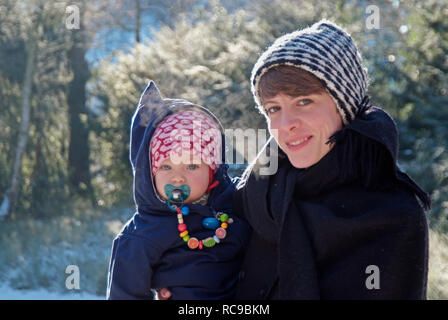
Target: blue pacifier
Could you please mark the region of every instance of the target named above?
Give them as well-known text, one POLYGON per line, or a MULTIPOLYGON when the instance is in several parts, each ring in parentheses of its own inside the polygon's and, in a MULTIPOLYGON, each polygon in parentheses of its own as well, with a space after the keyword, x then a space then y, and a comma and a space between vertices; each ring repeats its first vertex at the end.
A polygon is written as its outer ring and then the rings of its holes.
POLYGON ((164 186, 164 190, 166 195, 168 199, 168 206, 169 206, 171 210, 176 211, 176 205, 171 205, 171 201, 179 205, 180 206, 182 206, 184 201, 189 197, 191 191, 189 186, 188 185, 174 186, 172 184, 168 184, 164 186))

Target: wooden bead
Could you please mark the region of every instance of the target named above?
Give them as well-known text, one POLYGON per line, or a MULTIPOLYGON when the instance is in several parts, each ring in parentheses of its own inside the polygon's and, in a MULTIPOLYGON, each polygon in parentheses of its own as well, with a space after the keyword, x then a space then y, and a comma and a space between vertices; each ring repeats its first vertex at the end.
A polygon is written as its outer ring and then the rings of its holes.
POLYGON ((184 231, 180 233, 180 237, 182 238, 186 236, 187 234, 188 236, 188 231, 184 231))
POLYGON ((197 238, 193 237, 191 237, 188 242, 188 244, 187 242, 189 248, 191 249, 195 249, 199 246, 199 242, 197 238))
POLYGON ((189 213, 189 208, 187 206, 183 206, 181 209, 181 213, 184 215, 188 215, 189 213))
POLYGON ((219 239, 224 239, 226 236, 226 230, 223 228, 218 228, 215 233, 216 235, 219 239))
POLYGON ((203 240, 203 245, 207 247, 213 247, 215 244, 215 242, 213 238, 211 237, 207 238, 203 240))
POLYGON ((206 229, 212 230, 216 229, 219 225, 219 221, 215 218, 211 217, 207 217, 202 220, 202 226, 206 229))

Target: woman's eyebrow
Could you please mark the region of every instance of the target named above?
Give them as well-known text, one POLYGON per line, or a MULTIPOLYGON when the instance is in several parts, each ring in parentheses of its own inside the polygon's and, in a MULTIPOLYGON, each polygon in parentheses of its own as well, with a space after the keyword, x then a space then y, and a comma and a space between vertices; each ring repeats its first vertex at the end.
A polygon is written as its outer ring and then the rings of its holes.
POLYGON ((275 100, 265 100, 267 101, 263 101, 263 104, 273 103, 274 104, 279 103, 275 100))

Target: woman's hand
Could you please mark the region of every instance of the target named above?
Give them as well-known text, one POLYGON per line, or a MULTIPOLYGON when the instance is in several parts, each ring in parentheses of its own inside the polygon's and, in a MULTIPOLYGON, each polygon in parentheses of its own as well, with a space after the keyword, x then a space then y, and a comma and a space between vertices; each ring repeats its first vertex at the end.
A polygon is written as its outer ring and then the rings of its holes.
POLYGON ((171 293, 167 288, 163 288, 158 291, 157 292, 157 299, 160 300, 167 300, 171 297, 171 293))

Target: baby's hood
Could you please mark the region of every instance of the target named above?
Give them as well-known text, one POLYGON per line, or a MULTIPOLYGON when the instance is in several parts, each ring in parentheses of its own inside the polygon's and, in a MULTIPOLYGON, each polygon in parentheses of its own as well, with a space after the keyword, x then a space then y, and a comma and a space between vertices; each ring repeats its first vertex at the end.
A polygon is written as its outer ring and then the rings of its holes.
MULTIPOLYGON (((169 212, 166 201, 157 194, 151 172, 152 164, 149 154, 150 142, 158 125, 164 118, 185 108, 192 109, 196 109, 206 113, 217 122, 221 130, 222 142, 222 159, 225 159, 225 143, 223 129, 218 119, 208 110, 191 102, 181 99, 174 99, 162 98, 161 94, 153 81, 150 81, 141 96, 136 110, 133 116, 131 126, 130 149, 130 159, 132 166, 134 179, 133 188, 134 199, 139 213, 162 214, 169 212)), ((227 166, 222 164, 215 176, 219 180, 226 176, 227 166)), ((196 211, 204 211, 201 205, 189 204, 190 208, 195 207, 196 211)), ((220 181, 220 190, 230 179, 224 179, 227 181, 220 181)))

